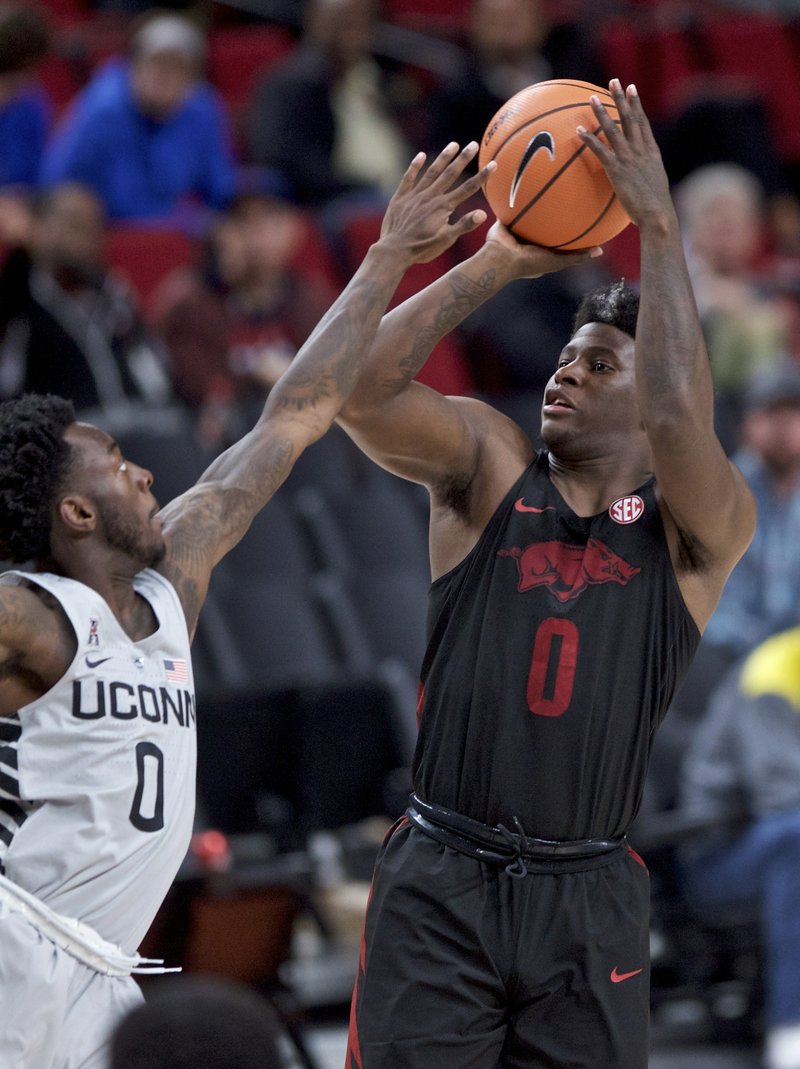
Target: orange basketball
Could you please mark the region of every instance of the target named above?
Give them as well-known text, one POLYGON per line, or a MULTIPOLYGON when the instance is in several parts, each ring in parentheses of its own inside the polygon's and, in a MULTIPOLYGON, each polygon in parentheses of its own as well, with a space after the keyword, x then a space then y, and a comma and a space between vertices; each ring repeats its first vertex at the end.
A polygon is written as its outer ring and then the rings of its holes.
POLYGON ((605 243, 621 231, 631 220, 619 202, 600 161, 576 134, 578 124, 603 137, 589 97, 597 93, 613 120, 619 115, 609 91, 584 81, 557 79, 533 84, 508 100, 488 124, 481 143, 479 159, 481 167, 493 159, 498 165, 483 189, 494 214, 521 239, 554 249, 575 250, 605 243))

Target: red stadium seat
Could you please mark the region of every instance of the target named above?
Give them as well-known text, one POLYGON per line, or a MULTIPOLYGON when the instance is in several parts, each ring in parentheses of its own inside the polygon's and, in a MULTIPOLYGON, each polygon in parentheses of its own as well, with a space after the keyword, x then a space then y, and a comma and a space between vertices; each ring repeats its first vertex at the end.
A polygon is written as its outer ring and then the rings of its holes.
POLYGON ((613 275, 617 275, 633 285, 637 283, 641 274, 639 232, 637 227, 631 224, 605 246, 603 262, 606 269, 613 275))
POLYGON ((219 28, 211 33, 209 45, 208 78, 221 94, 234 115, 244 107, 254 86, 266 69, 292 50, 296 41, 288 31, 275 27, 248 26, 219 28))
POLYGON ((635 83, 650 117, 655 119, 666 117, 678 106, 688 86, 703 73, 702 55, 691 33, 682 28, 640 28, 629 22, 615 20, 607 23, 599 30, 598 41, 605 67, 624 84, 635 83))
MULTIPOLYGON (((457 335, 451 334, 441 340, 416 378, 442 393, 462 395, 474 392, 475 384, 463 347, 457 335)), ((352 217, 344 225, 342 238, 349 270, 355 270, 369 247, 379 237, 382 217, 381 213, 364 213, 352 217)), ((414 264, 400 282, 390 307, 394 307, 421 290, 445 273, 457 261, 451 249, 431 263, 414 264)))
POLYGON ((800 66, 794 51, 789 28, 778 20, 749 16, 729 16, 722 20, 709 21, 706 31, 707 44, 715 69, 721 73, 740 76, 760 95, 767 105, 778 150, 784 159, 794 161, 800 160, 800 127, 797 122, 796 108, 800 93, 800 66))
POLYGON ((86 20, 92 16, 92 10, 91 5, 80 0, 43 0, 42 6, 46 15, 59 26, 73 24, 86 20))
POLYGON ((625 84, 635 83, 639 90, 650 111, 651 85, 648 66, 645 61, 642 35, 632 23, 618 18, 604 23, 597 31, 597 45, 604 67, 625 84))
POLYGON ((56 116, 60 115, 83 85, 85 80, 79 67, 67 57, 56 54, 50 54, 44 61, 39 70, 39 77, 52 103, 56 116))
POLYGON ((471 0, 384 0, 384 17, 386 21, 410 29, 456 39, 463 37, 467 24, 468 13, 471 0))
POLYGON ((107 260, 110 266, 124 273, 139 295, 142 304, 146 305, 163 279, 177 268, 192 263, 195 257, 195 245, 187 235, 180 231, 144 227, 116 226, 110 230, 107 242, 107 260))
POLYGON ((302 232, 290 264, 290 266, 305 276, 318 279, 337 289, 341 289, 347 280, 342 275, 333 253, 313 214, 307 211, 302 217, 302 232))

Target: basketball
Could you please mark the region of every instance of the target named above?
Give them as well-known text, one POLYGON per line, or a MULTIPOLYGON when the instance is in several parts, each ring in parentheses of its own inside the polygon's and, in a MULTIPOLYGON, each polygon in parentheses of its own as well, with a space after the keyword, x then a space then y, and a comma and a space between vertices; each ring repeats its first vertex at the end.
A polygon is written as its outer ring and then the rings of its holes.
POLYGON ((603 244, 620 232, 630 222, 599 160, 575 131, 579 124, 605 140, 590 103, 591 94, 599 96, 613 120, 619 115, 611 94, 599 86, 576 80, 559 79, 535 83, 515 95, 498 110, 488 125, 481 141, 479 160, 481 167, 493 159, 498 164, 483 189, 495 216, 522 240, 559 250, 576 250, 603 244))

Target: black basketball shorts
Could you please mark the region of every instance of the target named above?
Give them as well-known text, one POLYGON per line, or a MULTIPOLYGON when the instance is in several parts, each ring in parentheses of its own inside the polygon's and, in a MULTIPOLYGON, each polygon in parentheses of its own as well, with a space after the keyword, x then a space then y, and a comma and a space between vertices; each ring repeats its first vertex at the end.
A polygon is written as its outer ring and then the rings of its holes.
POLYGON ((390 831, 378 856, 365 923, 358 974, 353 995, 346 1069, 591 1069, 647 1069, 649 1010, 649 877, 643 862, 626 844, 598 858, 528 863, 528 874, 521 878, 441 844, 417 829, 404 816, 390 831))

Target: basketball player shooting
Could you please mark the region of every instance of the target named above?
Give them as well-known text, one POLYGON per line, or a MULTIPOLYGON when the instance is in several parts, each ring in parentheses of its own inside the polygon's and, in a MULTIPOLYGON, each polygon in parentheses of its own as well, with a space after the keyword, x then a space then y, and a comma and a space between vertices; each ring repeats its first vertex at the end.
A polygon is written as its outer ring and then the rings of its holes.
POLYGON ((34 566, 31 572, 9 571, 0 577, 0 1066, 17 1069, 94 1069, 105 1064, 105 1044, 116 1020, 142 998, 130 973, 147 966, 135 953, 187 851, 194 811, 195 715, 190 646, 213 567, 242 538, 254 517, 285 479, 300 452, 327 430, 357 378, 389 299, 409 264, 432 259, 485 217, 474 211, 451 223, 451 213, 484 184, 486 171, 458 184, 477 145, 460 152, 453 145, 423 170, 424 156, 415 157, 388 206, 379 240, 271 393, 255 429, 215 460, 195 487, 159 511, 151 489, 151 474, 123 455, 112 438, 94 426, 77 422, 67 401, 34 395, 0 406, 0 558, 34 566))
POLYGON ((479 252, 383 319, 366 372, 339 417, 344 428, 380 465, 429 489, 431 566, 429 642, 422 666, 412 804, 386 838, 377 862, 352 1006, 347 1069, 553 1069, 644 1069, 648 1061, 649 977, 648 872, 625 838, 639 806, 651 743, 731 570, 753 536, 755 508, 748 488, 714 436, 710 370, 661 157, 636 89, 609 83, 620 121, 616 126, 596 95, 591 106, 605 141, 581 128, 580 137, 601 162, 623 207, 640 230, 641 294, 619 283, 584 299, 544 394, 540 452, 522 428, 477 399, 442 397, 412 379, 437 340, 511 278, 541 275, 547 253, 518 243, 496 223, 479 252))

